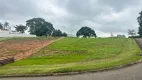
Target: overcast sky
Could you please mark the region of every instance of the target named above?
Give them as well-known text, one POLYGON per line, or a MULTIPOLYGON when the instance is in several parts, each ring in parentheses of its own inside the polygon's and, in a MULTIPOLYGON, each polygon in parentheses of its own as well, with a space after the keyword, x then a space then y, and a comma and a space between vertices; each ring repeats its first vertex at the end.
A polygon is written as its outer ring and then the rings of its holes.
POLYGON ((31 18, 38 17, 44 18, 47 22, 51 22, 56 29, 60 29, 65 32, 75 34, 79 28, 80 29, 82 26, 86 26, 90 27, 95 30, 97 35, 100 36, 110 36, 111 31, 114 35, 119 34, 123 34, 127 35, 127 30, 129 29, 133 29, 137 30, 138 29, 138 25, 137 20, 136 20, 139 15, 139 13, 142 9, 142 0, 0 0, 0 22, 8 21, 11 25, 12 26, 18 24, 24 24, 25 26, 25 21, 31 18))

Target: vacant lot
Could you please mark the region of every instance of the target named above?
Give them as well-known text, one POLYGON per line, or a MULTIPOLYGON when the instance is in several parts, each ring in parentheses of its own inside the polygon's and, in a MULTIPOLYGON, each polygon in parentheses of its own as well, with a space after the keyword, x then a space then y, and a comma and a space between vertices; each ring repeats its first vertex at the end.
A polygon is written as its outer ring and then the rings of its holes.
POLYGON ((97 70, 102 69, 111 68, 115 66, 128 64, 132 62, 134 62, 141 59, 142 57, 138 56, 135 55, 138 54, 141 52, 139 48, 135 42, 132 43, 132 40, 130 39, 116 38, 100 38, 96 39, 92 38, 65 38, 50 45, 37 52, 30 57, 26 59, 18 61, 14 63, 6 65, 0 68, 0 75, 10 75, 17 74, 15 75, 32 74, 48 74, 66 72, 82 71, 91 70, 97 70))

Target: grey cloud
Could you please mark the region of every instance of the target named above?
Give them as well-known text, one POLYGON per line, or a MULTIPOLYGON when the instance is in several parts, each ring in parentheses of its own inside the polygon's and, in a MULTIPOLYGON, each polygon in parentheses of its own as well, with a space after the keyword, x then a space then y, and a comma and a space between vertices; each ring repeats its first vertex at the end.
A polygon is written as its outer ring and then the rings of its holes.
POLYGON ((74 17, 68 18, 66 19, 69 24, 71 23, 79 27, 80 27, 83 23, 85 26, 84 21, 89 20, 90 20, 95 23, 100 25, 99 27, 95 25, 94 26, 95 29, 104 32, 108 32, 123 33, 127 33, 127 29, 136 29, 138 25, 137 24, 136 17, 137 19, 138 13, 139 13, 141 9, 136 9, 139 7, 141 7, 140 0, 94 0, 96 1, 90 0, 69 0, 66 6, 68 8, 66 8, 70 14, 74 15, 74 17), (128 16, 124 16, 124 17, 118 20, 112 20, 110 23, 109 21, 100 19, 103 14, 104 15, 108 15, 112 13, 126 12, 124 11, 128 9, 130 9, 130 13, 128 13, 128 16), (99 21, 98 21, 99 19, 101 20, 99 21), (79 24, 80 26, 78 26, 79 24))
POLYGON ((37 15, 36 12, 36 6, 33 2, 32 0, 0 0, 0 15, 1 19, 14 20, 18 19, 19 21, 20 17, 22 20, 22 18, 32 16, 37 15))
POLYGON ((27 19, 35 17, 41 17, 50 22, 53 23, 54 27, 59 29, 59 28, 64 30, 65 31, 70 33, 72 28, 73 30, 74 28, 74 34, 80 27, 84 26, 88 26, 91 27, 97 31, 102 32, 108 33, 112 32, 117 33, 126 33, 127 29, 137 29, 138 25, 137 24, 136 17, 137 19, 138 14, 142 9, 142 1, 140 0, 53 0, 54 3, 53 4, 51 0, 40 0, 41 3, 40 4, 36 4, 40 1, 38 0, 0 0, 0 20, 9 20, 16 23, 21 22, 23 22, 24 23, 27 19), (123 16, 123 18, 118 18, 118 20, 115 20, 109 21, 106 19, 101 19, 101 17, 105 15, 109 15, 113 13, 119 13, 122 12, 126 13, 127 16, 123 16), (61 16, 57 12, 55 15, 54 10, 52 12, 52 8, 50 9, 49 5, 58 9, 59 8, 64 9, 66 14, 61 16), (51 5, 49 4, 46 8, 46 4, 43 9, 41 5, 47 3, 51 3, 51 5), (90 21, 90 23, 86 23, 86 21, 90 21), (129 10, 127 13, 126 10, 129 9, 129 10), (65 28, 61 26, 65 26, 67 28, 65 28), (43 3, 41 2, 44 1, 43 3))
POLYGON ((102 6, 107 6, 111 8, 115 11, 119 12, 125 9, 125 8, 134 7, 142 4, 140 4, 141 2, 141 0, 98 0, 100 4, 104 5, 102 6))
POLYGON ((67 7, 66 5, 68 11, 73 14, 75 15, 82 16, 88 16, 86 17, 91 16, 95 16, 103 12, 104 9, 105 11, 105 7, 102 6, 101 8, 100 6, 96 0, 69 0, 67 4, 66 3, 67 7))
POLYGON ((129 25, 124 23, 118 22, 112 22, 110 23, 102 24, 102 26, 98 29, 104 32, 108 32, 119 33, 119 32, 126 33, 129 28, 130 27, 126 27, 131 25, 129 25))

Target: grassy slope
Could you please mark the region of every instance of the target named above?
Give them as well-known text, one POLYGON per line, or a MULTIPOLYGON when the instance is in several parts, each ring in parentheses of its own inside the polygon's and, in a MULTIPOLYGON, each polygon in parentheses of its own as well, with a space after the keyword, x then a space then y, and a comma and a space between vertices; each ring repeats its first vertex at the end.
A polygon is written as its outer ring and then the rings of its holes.
POLYGON ((48 47, 45 48, 35 54, 31 57, 27 59, 15 62, 16 63, 9 64, 0 68, 0 73, 1 75, 14 74, 32 74, 41 73, 39 74, 46 73, 44 74, 59 72, 81 71, 88 70, 96 70, 100 69, 109 68, 120 65, 129 64, 129 63, 134 62, 142 58, 142 57, 138 56, 135 55, 141 52, 140 51, 140 50, 135 42, 133 45, 130 39, 113 39, 109 38, 103 39, 84 39, 70 38, 66 38, 62 40, 54 43, 48 47))

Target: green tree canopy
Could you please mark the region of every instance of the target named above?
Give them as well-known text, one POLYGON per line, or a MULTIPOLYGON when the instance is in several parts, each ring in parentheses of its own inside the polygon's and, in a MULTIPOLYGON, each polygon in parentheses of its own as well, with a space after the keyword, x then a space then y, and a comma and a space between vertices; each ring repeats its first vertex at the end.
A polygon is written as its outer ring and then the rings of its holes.
POLYGON ((139 14, 141 15, 137 18, 139 24, 138 33, 140 36, 141 38, 142 36, 142 10, 139 14))
POLYGON ((3 26, 5 30, 9 25, 9 23, 5 21, 5 24, 4 22, 3 26))
POLYGON ((96 38, 97 37, 95 31, 90 28, 86 26, 87 27, 82 27, 76 34, 77 37, 82 36, 86 38, 87 37, 95 37, 96 38))
POLYGON ((69 36, 67 34, 67 33, 66 34, 65 32, 61 34, 65 37, 69 36))
POLYGON ((51 36, 54 30, 53 25, 50 23, 45 21, 44 19, 40 18, 34 18, 26 21, 26 25, 28 26, 30 30, 29 29, 30 34, 36 35, 37 36, 51 36))
POLYGON ((4 24, 0 23, 0 29, 3 29, 3 25, 4 24))
POLYGON ((52 36, 57 37, 61 37, 62 36, 67 37, 67 34, 66 33, 61 31, 58 29, 56 31, 55 29, 52 35, 52 36))
POLYGON ((21 25, 16 25, 15 29, 17 30, 15 31, 22 33, 22 34, 26 32, 24 31, 27 30, 27 26, 21 25))
POLYGON ((133 30, 128 29, 128 35, 133 36, 137 35, 136 34, 135 30, 131 29, 133 30))

